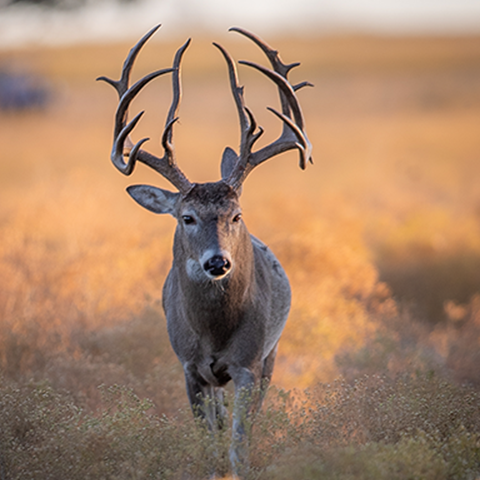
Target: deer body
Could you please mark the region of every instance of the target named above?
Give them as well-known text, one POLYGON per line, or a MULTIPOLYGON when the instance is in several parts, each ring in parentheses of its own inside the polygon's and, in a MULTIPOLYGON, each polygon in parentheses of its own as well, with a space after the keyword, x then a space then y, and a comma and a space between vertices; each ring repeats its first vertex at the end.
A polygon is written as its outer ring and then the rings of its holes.
POLYGON ((249 252, 243 257, 238 257, 238 263, 234 272, 219 281, 202 278, 200 272, 193 278, 185 271, 189 268, 182 251, 179 258, 175 247, 175 260, 164 287, 163 304, 167 318, 169 335, 175 352, 184 366, 195 365, 201 377, 215 386, 223 386, 232 377, 231 369, 236 367, 253 369, 258 368, 255 364, 263 362, 277 344, 288 314, 290 303, 290 288, 285 274, 271 252, 262 244, 255 240, 254 244, 248 235, 242 239, 242 250, 249 252))
MULTIPOLYGON (((248 369, 253 374, 255 385, 260 380, 265 360, 276 346, 288 315, 290 303, 290 288, 286 275, 278 262, 268 248, 256 239, 251 239, 243 222, 238 227, 238 233, 233 240, 234 251, 230 251, 219 242, 218 248, 231 255, 232 261, 231 272, 218 280, 212 279, 204 272, 200 261, 191 257, 191 251, 182 244, 184 240, 177 238, 183 234, 177 232, 174 247, 174 261, 164 287, 163 302, 168 324, 168 329, 173 348, 184 366, 186 373, 195 371, 199 382, 204 381, 216 387, 222 386, 235 376, 237 369, 248 369)), ((213 219, 210 235, 215 238, 218 226, 213 219)), ((208 248, 214 253, 213 247, 208 248)))
POLYGON ((292 86, 287 79, 288 71, 298 64, 284 65, 274 50, 253 34, 240 29, 233 29, 257 43, 270 60, 273 70, 247 62, 241 62, 261 71, 277 85, 282 105, 282 113, 270 110, 283 121, 283 132, 276 141, 254 152, 251 148, 263 132, 244 103, 243 88, 239 86, 235 66, 228 53, 217 44, 227 62, 231 86, 241 125, 241 142, 239 155, 227 146, 221 164, 222 179, 217 182, 200 184, 190 183, 176 165, 172 141, 172 127, 175 122, 181 93, 179 78, 180 62, 189 41, 177 51, 172 68, 158 71, 146 76, 130 87, 129 80, 132 65, 140 49, 155 31, 157 26, 141 39, 126 59, 120 81, 100 77, 117 89, 120 100, 116 115, 112 161, 122 173, 130 175, 137 160, 153 168, 170 181, 179 191, 174 192, 147 185, 128 186, 128 192, 140 205, 157 214, 171 214, 177 221, 173 249, 173 263, 164 285, 163 303, 171 345, 183 366, 188 397, 195 415, 203 416, 213 432, 226 422, 222 387, 232 379, 235 389, 230 459, 234 475, 246 476, 248 469, 248 430, 255 413, 260 408, 264 394, 272 375, 277 346, 289 312, 291 295, 289 282, 283 268, 268 247, 249 233, 242 219, 239 199, 242 183, 251 170, 264 161, 287 150, 296 149, 300 152, 300 165, 303 169, 310 158, 310 145, 304 131, 303 118, 294 92, 308 83, 292 86), (144 85, 155 77, 172 72, 173 98, 162 138, 165 156, 158 158, 140 148, 146 139, 134 145, 128 137, 143 113, 127 123, 127 113, 130 102, 144 85))
MULTIPOLYGON (((236 392, 243 390, 246 400, 255 386, 264 390, 270 381, 278 342, 288 316, 290 305, 290 286, 283 268, 268 247, 250 234, 242 220, 238 195, 229 185, 220 182, 195 185, 185 198, 152 186, 129 186, 129 192, 137 202, 156 213, 171 213, 178 221, 173 245, 174 260, 163 289, 163 303, 171 344, 184 369, 188 398, 196 413, 205 417, 213 430, 224 423, 224 411, 221 404, 223 393, 220 389, 233 378, 236 392), (229 265, 211 268, 211 258, 224 259, 229 265), (210 397, 214 403, 205 408, 204 399, 210 397)), ((234 417, 239 419, 237 444, 245 443, 245 419, 257 411, 262 401, 261 393, 254 401, 241 402, 234 407, 234 417)), ((239 456, 235 446, 230 455, 235 459, 239 456)))

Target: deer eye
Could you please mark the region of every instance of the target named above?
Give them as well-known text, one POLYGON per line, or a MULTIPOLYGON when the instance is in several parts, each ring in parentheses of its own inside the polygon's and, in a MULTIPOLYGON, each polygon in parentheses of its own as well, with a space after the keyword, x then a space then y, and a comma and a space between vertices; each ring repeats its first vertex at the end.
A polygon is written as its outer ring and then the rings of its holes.
POLYGON ((188 215, 184 215, 183 214, 182 219, 185 225, 195 224, 195 220, 192 216, 188 215))
POLYGON ((239 213, 235 215, 232 220, 233 223, 237 223, 241 220, 242 216, 242 215, 243 214, 239 213))

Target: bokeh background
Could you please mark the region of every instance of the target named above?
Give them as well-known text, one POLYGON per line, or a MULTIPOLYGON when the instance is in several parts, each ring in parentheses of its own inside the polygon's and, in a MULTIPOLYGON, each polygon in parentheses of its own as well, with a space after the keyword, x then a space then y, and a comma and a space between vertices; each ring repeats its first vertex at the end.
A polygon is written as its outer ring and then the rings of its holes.
MULTIPOLYGON (((0 380, 6 385, 45 382, 56 392, 66 392, 75 404, 93 413, 102 405, 100 386, 125 385, 141 398, 152 399, 154 412, 171 415, 187 405, 181 368, 169 345, 160 299, 163 282, 170 265, 174 219, 154 215, 138 207, 125 192, 126 185, 143 182, 169 188, 165 181, 140 164, 129 179, 117 172, 109 161, 116 94, 107 84, 94 82, 102 74, 118 79, 121 65, 131 45, 156 22, 165 24, 140 54, 133 78, 170 65, 176 48, 189 36, 194 37, 183 64, 184 96, 174 138, 180 166, 192 181, 218 180, 221 154, 226 145, 237 148, 239 128, 224 61, 210 42, 221 42, 235 58, 265 62, 255 45, 227 30, 233 24, 253 30, 280 51, 285 62, 301 61, 302 65, 291 73, 292 82, 308 80, 316 86, 299 92, 315 162, 302 172, 293 151, 260 166, 247 180, 243 194, 244 217, 250 231, 268 244, 284 265, 293 287, 293 308, 281 342, 273 383, 280 388, 301 390, 342 376, 347 383, 367 375, 428 372, 455 384, 480 385, 480 14, 480 1, 275 1, 236 2, 226 1, 9 1, 0 5, 0 380)), ((148 149, 160 153, 159 137, 171 98, 169 78, 162 78, 147 87, 133 104, 133 111, 147 109, 134 138, 151 137, 148 149)), ((271 141, 280 131, 279 121, 264 108, 278 104, 275 87, 257 72, 239 67, 247 102, 271 141)))

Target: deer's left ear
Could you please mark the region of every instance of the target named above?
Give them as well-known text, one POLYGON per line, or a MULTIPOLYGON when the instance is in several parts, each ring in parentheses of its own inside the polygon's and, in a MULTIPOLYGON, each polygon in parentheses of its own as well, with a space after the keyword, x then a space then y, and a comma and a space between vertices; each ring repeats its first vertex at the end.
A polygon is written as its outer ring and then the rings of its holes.
MULTIPOLYGON (((221 172, 222 180, 226 180, 231 174, 238 160, 238 157, 235 151, 231 147, 226 147, 223 153, 221 163, 221 172)), ((242 189, 241 187, 237 190, 237 194, 241 196, 242 189)))
POLYGON ((230 147, 226 147, 223 153, 221 163, 221 175, 223 180, 225 180, 229 177, 232 172, 235 165, 238 159, 236 152, 230 147))
POLYGON ((147 185, 135 185, 127 187, 127 191, 136 202, 148 210, 158 214, 168 214, 175 215, 175 208, 178 198, 180 197, 180 193, 170 192, 170 191, 147 185))

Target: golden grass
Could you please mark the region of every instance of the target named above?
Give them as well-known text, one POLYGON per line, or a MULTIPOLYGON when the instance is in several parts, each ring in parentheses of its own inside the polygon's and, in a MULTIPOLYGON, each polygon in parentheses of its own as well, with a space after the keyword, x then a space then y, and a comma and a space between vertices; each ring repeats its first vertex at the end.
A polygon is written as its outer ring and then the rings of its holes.
MULTIPOLYGON (((305 387, 353 372, 398 371, 407 366, 453 370, 457 378, 480 383, 474 364, 480 339, 476 293, 480 292, 480 132, 480 39, 386 39, 369 37, 279 40, 285 61, 301 60, 304 66, 292 75, 295 81, 307 78, 317 86, 300 93, 316 163, 303 173, 298 169, 294 152, 271 161, 253 173, 244 187, 245 219, 252 233, 266 241, 278 255, 291 280, 294 293, 293 309, 282 340, 273 383, 286 388, 305 387), (459 360, 458 349, 467 348, 459 360)), ((148 182, 165 186, 166 182, 140 166, 131 178, 123 178, 108 161, 116 96, 108 86, 93 82, 96 75, 118 76, 127 45, 0 52, 0 58, 29 63, 50 78, 56 94, 52 107, 42 113, 0 114, 0 367, 5 375, 42 377, 89 400, 93 406, 98 399, 95 388, 100 383, 123 383, 154 399, 160 411, 172 411, 179 403, 165 394, 165 381, 183 402, 181 372, 169 347, 158 301, 169 264, 174 222, 171 218, 156 217, 136 206, 123 191, 126 184, 148 182)), ((185 94, 175 138, 180 165, 193 181, 218 180, 220 154, 226 145, 237 146, 238 127, 224 66, 216 50, 201 38, 186 55, 184 73, 185 94)), ((157 138, 170 100, 169 81, 161 78, 135 102, 135 109, 149 108, 136 135, 157 138)), ((242 69, 247 101, 272 140, 280 127, 264 107, 275 103, 275 91, 267 81, 242 69)), ((140 59, 137 75, 169 65, 175 46, 153 42, 140 59)), ((239 58, 249 57, 252 49, 234 41, 231 50, 239 58)), ((149 148, 156 150, 158 142, 151 140, 149 148)))

